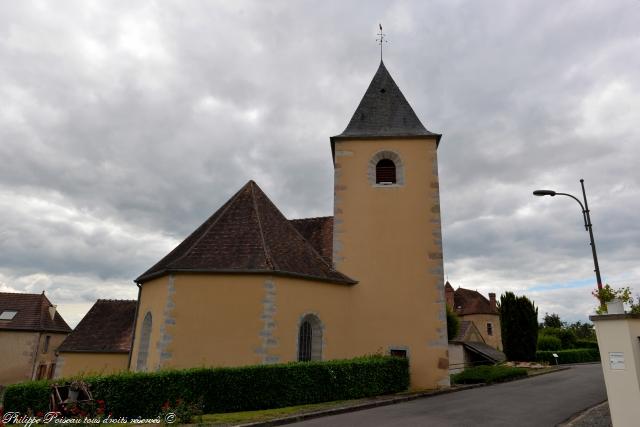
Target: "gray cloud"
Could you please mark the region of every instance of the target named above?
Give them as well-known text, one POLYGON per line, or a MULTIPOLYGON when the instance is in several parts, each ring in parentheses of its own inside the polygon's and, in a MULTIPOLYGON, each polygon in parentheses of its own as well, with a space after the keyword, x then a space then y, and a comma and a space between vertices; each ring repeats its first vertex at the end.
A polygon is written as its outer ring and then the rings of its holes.
POLYGON ((76 320, 95 298, 135 298, 136 287, 131 281, 181 240, 249 179, 254 179, 289 217, 328 215, 332 210, 332 169, 328 137, 343 130, 377 67, 376 23, 382 21, 390 41, 385 47, 385 63, 429 130, 445 133, 439 151, 446 270, 452 284, 488 291, 512 290, 532 295, 544 311, 583 321, 594 304, 588 280, 593 277, 588 241, 577 206, 570 199, 532 198, 531 190, 546 187, 578 194, 580 177, 586 179, 603 275, 613 286, 631 285, 639 292, 638 245, 640 233, 634 219, 639 205, 637 124, 640 120, 640 41, 637 37, 640 2, 619 0, 614 2, 576 1, 545 5, 539 2, 326 2, 114 2, 5 2, 0 5, 0 207, 0 287, 33 293, 45 289, 76 320))

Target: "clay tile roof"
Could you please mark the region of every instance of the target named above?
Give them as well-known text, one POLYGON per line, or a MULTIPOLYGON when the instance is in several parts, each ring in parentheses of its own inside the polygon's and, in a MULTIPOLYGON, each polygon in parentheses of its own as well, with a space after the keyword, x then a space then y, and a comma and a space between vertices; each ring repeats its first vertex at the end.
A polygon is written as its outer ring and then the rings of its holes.
POLYGON ((490 301, 477 291, 461 288, 457 288, 454 293, 454 300, 455 310, 459 315, 480 314, 499 314, 496 309, 491 310, 490 301))
POLYGON ((467 321, 461 320, 460 322, 458 334, 453 338, 453 341, 464 341, 466 336, 469 331, 474 325, 472 321, 467 321))
POLYGON ((441 135, 428 131, 423 125, 389 73, 381 60, 379 67, 361 101, 345 130, 341 134, 331 138, 332 142, 336 139, 345 138, 407 137, 435 137, 438 143, 441 135))
POLYGON ((68 335, 59 348, 59 352, 95 352, 126 353, 130 352, 137 301, 133 300, 111 300, 99 299, 84 317, 69 336, 68 335))
POLYGON ((262 191, 255 182, 249 181, 246 185, 180 244, 156 264, 136 279, 139 284, 166 273, 175 272, 244 273, 265 273, 292 276, 345 284, 353 284, 358 282, 337 271, 300 233, 283 215, 262 191))
POLYGON ((44 293, 40 294, 8 293, 0 292, 0 315, 5 311, 15 311, 17 312, 11 320, 0 320, 0 330, 20 330, 67 333, 72 330, 57 311, 56 311, 52 320, 49 308, 53 306, 44 293))
POLYGON ((320 217, 290 220, 291 223, 298 231, 314 248, 317 252, 325 258, 328 262, 332 262, 333 242, 333 216, 328 217, 320 217))

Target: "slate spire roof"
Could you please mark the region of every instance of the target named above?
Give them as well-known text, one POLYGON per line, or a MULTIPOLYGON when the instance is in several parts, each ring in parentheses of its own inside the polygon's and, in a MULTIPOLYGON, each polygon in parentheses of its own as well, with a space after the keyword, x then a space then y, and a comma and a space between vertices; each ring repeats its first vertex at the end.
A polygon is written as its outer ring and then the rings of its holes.
POLYGON ((69 336, 67 336, 59 348, 59 352, 89 352, 128 353, 131 347, 137 300, 114 300, 98 299, 69 336))
POLYGON ((435 137, 438 143, 442 135, 431 132, 424 127, 384 65, 381 61, 378 69, 362 99, 345 130, 341 134, 331 138, 332 144, 336 139, 347 138, 411 137, 435 137))
POLYGON ((0 330, 16 330, 39 331, 69 333, 72 330, 56 310, 52 319, 50 309, 53 305, 49 300, 44 293, 40 294, 10 293, 0 292, 0 314, 5 311, 16 311, 15 316, 10 320, 0 320, 0 330))
POLYGON ((284 216, 262 191, 254 181, 250 181, 179 245, 156 264, 135 280, 141 283, 170 272, 250 273, 262 273, 300 277, 336 283, 353 284, 358 282, 337 271, 300 233, 284 216))

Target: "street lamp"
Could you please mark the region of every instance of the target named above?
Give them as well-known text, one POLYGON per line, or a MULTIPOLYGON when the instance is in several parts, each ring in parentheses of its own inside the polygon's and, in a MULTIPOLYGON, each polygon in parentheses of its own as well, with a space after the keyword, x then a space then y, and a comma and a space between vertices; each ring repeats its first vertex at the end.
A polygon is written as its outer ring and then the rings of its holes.
POLYGON ((576 201, 580 206, 582 211, 585 228, 589 233, 594 264, 598 290, 602 290, 602 282, 597 257, 590 216, 590 211, 588 207, 584 183, 584 179, 580 179, 582 189, 584 204, 577 198, 571 194, 556 192, 552 190, 537 190, 533 192, 533 195, 538 196, 552 196, 561 195, 570 197, 576 201))

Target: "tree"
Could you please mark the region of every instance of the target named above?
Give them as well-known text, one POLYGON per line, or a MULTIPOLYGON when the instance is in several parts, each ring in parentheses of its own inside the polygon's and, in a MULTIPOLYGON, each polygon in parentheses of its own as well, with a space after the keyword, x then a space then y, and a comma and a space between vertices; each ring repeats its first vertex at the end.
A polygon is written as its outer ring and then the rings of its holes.
POLYGON ((460 324, 460 320, 457 314, 453 310, 446 306, 447 328, 448 339, 451 340, 456 337, 459 331, 460 324))
POLYGON ((558 328, 563 328, 564 326, 564 322, 562 322, 558 314, 552 313, 551 314, 545 313, 545 315, 543 321, 543 327, 558 328))
POLYGON ((504 352, 509 360, 516 361, 531 361, 535 359, 538 335, 538 310, 533 303, 525 296, 516 297, 512 292, 507 292, 500 297, 500 317, 502 333, 502 340, 504 352))
POLYGON ((596 341, 596 336, 593 324, 587 322, 583 323, 579 321, 576 322, 567 326, 567 328, 573 331, 578 339, 585 340, 596 341))

